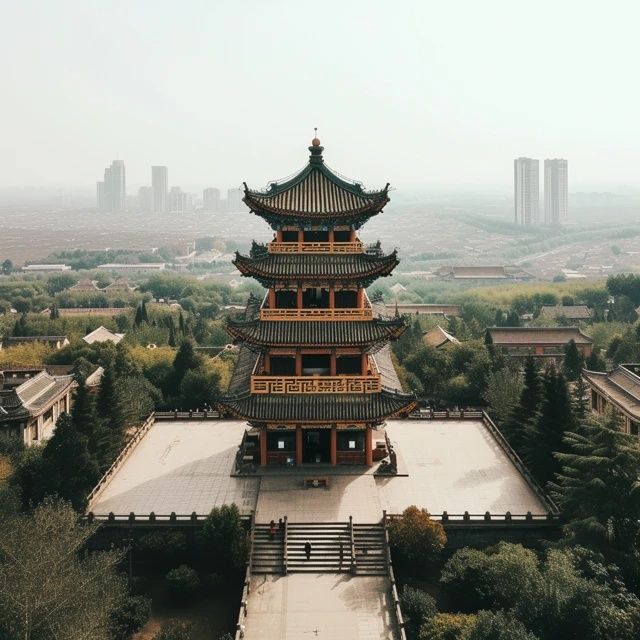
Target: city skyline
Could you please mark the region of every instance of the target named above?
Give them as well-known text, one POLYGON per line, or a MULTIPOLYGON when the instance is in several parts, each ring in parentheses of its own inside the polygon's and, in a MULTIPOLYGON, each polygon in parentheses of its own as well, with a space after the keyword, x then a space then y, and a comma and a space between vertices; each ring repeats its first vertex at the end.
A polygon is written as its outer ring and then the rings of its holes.
POLYGON ((638 89, 631 81, 639 46, 633 30, 640 8, 630 1, 616 3, 603 20, 600 9, 573 2, 541 1, 523 26, 519 8, 496 0, 465 6, 463 21, 456 6, 410 1, 391 13, 386 3, 355 1, 345 6, 329 1, 323 12, 295 2, 279 1, 273 9, 262 3, 187 6, 179 10, 143 1, 126 10, 120 39, 114 40, 108 7, 89 8, 75 0, 60 4, 13 3, 4 10, 0 46, 8 59, 6 83, 11 87, 0 108, 8 126, 3 141, 12 152, 0 158, 0 188, 21 185, 92 185, 96 168, 112 157, 126 158, 131 185, 145 185, 148 165, 171 165, 175 184, 220 185, 260 184, 265 154, 270 158, 271 180, 289 174, 291 161, 318 126, 330 166, 349 166, 351 177, 375 184, 388 179, 395 187, 508 187, 508 160, 523 154, 538 158, 571 157, 574 188, 600 190, 621 185, 640 186, 635 168, 640 152, 640 124, 637 117, 638 89), (537 42, 538 33, 564 43, 562 54, 537 42), (314 41, 326 42, 324 55, 317 56, 314 41), (180 40, 178 51, 156 45, 180 40), (616 117, 604 117, 614 100, 616 117), (342 18, 333 20, 332 5, 342 18), (42 97, 47 96, 47 109, 41 109, 42 97), (274 46, 261 46, 266 37, 274 46), (383 40, 385 47, 370 46, 383 40))

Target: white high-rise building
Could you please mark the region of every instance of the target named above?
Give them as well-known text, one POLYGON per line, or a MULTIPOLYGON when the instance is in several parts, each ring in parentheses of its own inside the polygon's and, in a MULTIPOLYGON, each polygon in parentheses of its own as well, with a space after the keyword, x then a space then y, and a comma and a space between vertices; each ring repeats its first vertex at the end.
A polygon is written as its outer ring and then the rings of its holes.
POLYGON ((232 189, 228 189, 227 196, 227 206, 226 208, 228 212, 237 213, 245 210, 246 208, 242 200, 242 190, 237 188, 232 189))
POLYGON ((216 188, 206 188, 203 192, 203 210, 206 212, 220 212, 220 190, 216 188))
POLYGON ((568 162, 564 159, 545 159, 544 164, 544 185, 545 207, 545 223, 549 225, 557 225, 567 220, 568 216, 568 162))
POLYGON ((168 192, 169 194, 168 179, 168 168, 165 166, 152 166, 152 180, 153 202, 153 212, 158 213, 167 213, 169 209, 168 192))
POLYGON ((515 206, 514 211, 516 224, 533 225, 538 224, 539 220, 539 160, 521 157, 514 160, 514 190, 515 206))
POLYGON ((104 170, 104 181, 101 183, 97 183, 97 191, 98 207, 100 211, 107 212, 121 212, 126 210, 126 175, 124 162, 121 160, 114 160, 109 167, 104 170))

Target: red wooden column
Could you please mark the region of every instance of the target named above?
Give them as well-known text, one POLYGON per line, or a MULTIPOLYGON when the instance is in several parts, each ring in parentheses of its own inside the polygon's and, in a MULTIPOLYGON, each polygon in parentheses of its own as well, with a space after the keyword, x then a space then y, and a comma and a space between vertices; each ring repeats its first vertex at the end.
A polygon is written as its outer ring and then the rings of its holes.
POLYGON ((366 353, 362 353, 361 356, 361 375, 365 376, 368 372, 368 357, 366 353))
POLYGON ((334 285, 330 285, 329 290, 329 308, 334 310, 335 306, 335 287, 334 285))
POLYGON ((265 427, 260 432, 259 436, 260 452, 260 466, 266 466, 267 462, 267 432, 265 427))
POLYGON ((297 291, 297 306, 298 310, 303 308, 303 291, 301 286, 298 286, 297 291))
POLYGON ((359 309, 363 309, 364 307, 364 289, 363 287, 359 287, 357 291, 357 308, 359 309))
POLYGON ((282 230, 277 230, 276 233, 276 241, 278 242, 282 242, 282 230))
POLYGON ((332 426, 330 436, 330 462, 333 466, 337 464, 337 430, 336 426, 332 426))
POLYGON ((302 465, 302 429, 300 425, 297 425, 295 435, 296 457, 296 465, 302 465))
POLYGON ((299 377, 300 376, 302 376, 302 354, 298 352, 295 357, 295 375, 299 377))
POLYGON ((276 296, 275 289, 271 287, 268 291, 268 306, 271 310, 276 308, 276 296))
POLYGON ((336 376, 337 374, 337 357, 335 351, 332 351, 331 355, 330 356, 330 376, 336 376))
POLYGON ((373 463, 372 448, 372 429, 368 425, 365 432, 365 462, 367 466, 371 467, 373 463))

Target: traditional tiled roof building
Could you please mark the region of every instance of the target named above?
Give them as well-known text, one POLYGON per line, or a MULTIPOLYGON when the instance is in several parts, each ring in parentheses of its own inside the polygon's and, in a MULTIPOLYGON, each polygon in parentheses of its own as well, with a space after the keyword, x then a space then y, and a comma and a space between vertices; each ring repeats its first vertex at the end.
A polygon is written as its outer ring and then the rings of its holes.
POLYGON ((603 414, 610 405, 622 414, 624 428, 626 432, 636 436, 640 436, 640 364, 624 364, 607 373, 583 370, 583 377, 590 389, 591 395, 591 407, 594 412, 603 414))
POLYGON ((244 201, 253 213, 265 219, 275 232, 273 241, 266 245, 255 244, 248 256, 237 254, 234 263, 242 275, 256 278, 269 291, 263 301, 250 297, 243 318, 227 320, 229 334, 242 346, 227 395, 218 399, 217 405, 222 411, 245 419, 259 431, 259 464, 318 463, 372 465, 372 432, 389 417, 408 413, 416 405, 413 395, 402 393, 390 356, 388 343, 402 334, 406 325, 401 317, 384 315, 384 305, 371 305, 364 290, 379 277, 389 275, 398 263, 396 252, 384 255, 378 247, 365 247, 355 233, 370 218, 380 213, 388 201, 388 185, 380 191, 365 191, 361 185, 343 179, 325 165, 319 140, 313 139, 309 164, 290 180, 272 184, 264 193, 245 188, 244 201))
POLYGON ((584 357, 588 357, 591 353, 593 342, 592 338, 585 334, 577 327, 489 327, 486 331, 494 345, 505 349, 510 355, 519 356, 526 356, 530 355, 555 359, 563 357, 565 348, 572 339, 584 357))
POLYGON ((70 411, 72 390, 76 385, 73 375, 52 375, 45 371, 41 371, 18 386, 6 389, 0 387, 0 433, 5 433, 11 436, 20 437, 27 446, 49 438, 53 433, 59 414, 70 411))

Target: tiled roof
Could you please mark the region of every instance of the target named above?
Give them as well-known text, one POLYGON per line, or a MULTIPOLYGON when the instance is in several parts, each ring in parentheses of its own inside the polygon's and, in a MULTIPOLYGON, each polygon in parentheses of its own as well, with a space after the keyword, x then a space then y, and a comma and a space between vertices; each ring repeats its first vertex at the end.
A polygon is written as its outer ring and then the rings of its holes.
POLYGON ((116 345, 121 341, 125 334, 112 332, 103 326, 100 326, 85 336, 82 340, 89 344, 106 342, 109 341, 116 345))
POLYGON ((322 155, 323 147, 312 145, 309 162, 304 169, 291 178, 281 182, 273 182, 265 192, 250 190, 245 184, 245 194, 244 201, 251 210, 260 215, 294 218, 328 219, 363 215, 367 217, 377 214, 388 202, 388 185, 382 190, 369 192, 365 191, 361 184, 343 179, 325 165, 322 155))
POLYGON ((437 326, 428 331, 423 334, 423 340, 430 346, 437 348, 449 342, 454 343, 459 343, 459 341, 451 334, 438 325, 437 326))
POLYGON ((573 339, 576 344, 592 344, 593 340, 582 332, 578 327, 491 327, 487 329, 490 334, 495 345, 528 345, 532 344, 547 345, 562 345, 566 344, 573 339))
POLYGON ((600 391, 622 410, 631 416, 636 420, 640 420, 640 376, 632 372, 625 365, 620 365, 610 373, 583 371, 583 376, 588 383, 600 391))
POLYGON ((504 267, 453 267, 453 278, 507 278, 507 273, 504 267))
POLYGON ((271 286, 276 282, 291 282, 307 279, 343 280, 354 281, 367 285, 380 276, 388 276, 399 262, 395 251, 388 255, 352 254, 328 254, 324 255, 306 254, 268 254, 255 257, 244 256, 238 253, 233 263, 244 276, 253 276, 265 286, 271 286))
POLYGON ((415 405, 415 399, 413 395, 384 391, 378 394, 319 394, 300 396, 248 394, 235 398, 221 398, 217 404, 222 410, 226 410, 253 422, 277 421, 300 422, 377 422, 399 413, 408 413, 415 405))
POLYGON ((578 320, 591 318, 591 311, 589 307, 585 305, 575 305, 571 306, 555 305, 543 305, 540 309, 540 315, 553 318, 562 317, 578 320))
POLYGON ((13 336, 4 338, 4 342, 6 345, 36 342, 44 342, 56 344, 60 342, 63 343, 68 340, 67 336, 13 336))
POLYGON ((61 396, 75 385, 74 376, 53 376, 43 371, 14 389, 0 391, 0 418, 15 420, 39 415, 45 411, 61 396))
POLYGON ((402 318, 389 320, 375 319, 367 321, 262 321, 240 322, 231 320, 227 321, 227 329, 232 337, 259 347, 271 347, 302 345, 344 346, 379 348, 389 340, 397 339, 404 330, 405 324, 402 318))

